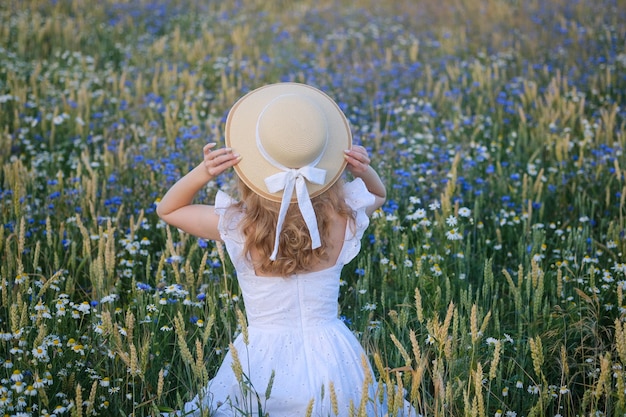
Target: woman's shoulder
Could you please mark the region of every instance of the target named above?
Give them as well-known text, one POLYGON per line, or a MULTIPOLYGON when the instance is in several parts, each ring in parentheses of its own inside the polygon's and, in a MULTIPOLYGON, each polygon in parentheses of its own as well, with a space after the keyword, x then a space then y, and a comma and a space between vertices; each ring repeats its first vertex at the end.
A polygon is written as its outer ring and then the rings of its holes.
POLYGON ((240 207, 239 202, 225 192, 220 190, 216 194, 214 207, 215 213, 219 216, 218 227, 222 240, 226 241, 230 238, 240 239, 239 227, 238 227, 243 215, 243 211, 240 207))
POLYGON ((238 204, 238 202, 228 194, 222 190, 218 190, 215 199, 215 209, 218 214, 222 215, 225 211, 238 204))
POLYGON ((346 203, 354 210, 364 209, 369 206, 375 203, 375 199, 374 194, 370 193, 362 179, 358 178, 344 184, 344 190, 346 203))

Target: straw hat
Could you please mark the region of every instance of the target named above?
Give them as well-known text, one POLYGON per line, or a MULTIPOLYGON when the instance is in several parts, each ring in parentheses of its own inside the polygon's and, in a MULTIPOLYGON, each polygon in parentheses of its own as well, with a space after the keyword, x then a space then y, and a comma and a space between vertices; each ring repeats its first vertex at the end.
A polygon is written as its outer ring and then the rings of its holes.
MULTIPOLYGON (((278 83, 264 86, 250 92, 237 101, 228 114, 225 132, 226 145, 242 156, 242 160, 235 166, 235 171, 241 179, 252 191, 269 200, 281 202, 283 198, 283 190, 273 191, 268 188, 266 179, 287 169, 298 169, 309 166, 326 171, 322 183, 315 183, 307 179, 306 186, 310 197, 315 197, 329 188, 341 175, 346 165, 343 151, 351 147, 352 138, 348 120, 334 101, 322 91, 307 85, 295 83, 278 83)), ((295 195, 291 202, 297 201, 295 195)))
POLYGON ((281 203, 277 221, 273 253, 269 256, 272 261, 276 259, 282 227, 290 204, 296 201, 309 231, 312 249, 320 247, 321 242, 316 215, 310 199, 321 194, 336 182, 346 165, 343 151, 351 147, 351 133, 347 119, 335 102, 323 92, 310 86, 296 83, 279 83, 265 86, 248 93, 233 106, 227 117, 225 134, 226 144, 243 157, 235 167, 235 171, 241 179, 252 191, 269 200, 281 203))

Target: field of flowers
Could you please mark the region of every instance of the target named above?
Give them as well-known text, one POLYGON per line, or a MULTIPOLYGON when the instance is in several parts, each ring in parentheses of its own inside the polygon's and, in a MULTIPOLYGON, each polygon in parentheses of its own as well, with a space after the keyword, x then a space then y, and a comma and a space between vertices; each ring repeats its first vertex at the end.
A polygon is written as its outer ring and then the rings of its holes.
MULTIPOLYGON (((11 0, 0 2, 0 410, 2 416, 146 416, 177 407, 202 387, 216 370, 235 335, 244 330, 243 307, 233 270, 219 245, 185 235, 159 221, 154 208, 168 187, 201 159, 201 148, 208 140, 222 143, 225 114, 239 96, 267 82, 294 81, 315 85, 335 97, 351 121, 356 142, 368 147, 389 191, 389 200, 372 221, 361 255, 344 270, 339 313, 367 349, 379 380, 405 389, 405 396, 423 416, 626 416, 626 86, 626 8, 621 0, 394 0, 201 1, 197 0, 11 0)), ((206 189, 206 199, 232 184, 226 176, 206 189)), ((262 398, 267 387, 254 387, 262 398)))

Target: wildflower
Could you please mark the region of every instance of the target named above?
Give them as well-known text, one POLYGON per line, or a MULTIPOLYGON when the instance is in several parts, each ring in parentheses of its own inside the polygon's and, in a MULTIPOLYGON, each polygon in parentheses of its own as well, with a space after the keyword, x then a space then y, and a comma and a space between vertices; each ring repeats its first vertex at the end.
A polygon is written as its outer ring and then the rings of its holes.
POLYGON ((32 349, 32 353, 35 358, 40 360, 47 361, 48 357, 47 353, 47 349, 45 345, 41 345, 32 349))
POLYGON ((25 388, 25 384, 21 381, 16 381, 11 387, 13 391, 14 391, 19 394, 23 392, 25 388))
POLYGON ((494 417, 502 417, 502 410, 500 409, 498 409, 494 415, 494 417))
POLYGON ((520 380, 519 379, 516 383, 516 388, 520 389, 524 387, 523 382, 520 380))
POLYGON ((59 336, 55 335, 49 335, 44 339, 44 343, 48 346, 53 347, 60 347, 62 344, 60 339, 59 336))
POLYGON ((65 119, 64 115, 66 114, 64 112, 62 115, 58 115, 53 118, 53 122, 55 125, 59 125, 62 124, 65 119))
POLYGON ((466 217, 466 218, 471 216, 471 211, 469 208, 465 207, 461 207, 458 211, 459 216, 462 217, 466 217))
POLYGON ((120 297, 116 294, 111 294, 104 297, 99 301, 102 303, 111 303, 120 297))
POLYGON ((89 314, 91 309, 91 308, 90 304, 86 301, 85 301, 78 305, 75 304, 74 307, 77 310, 83 313, 84 314, 89 314))
POLYGON ((15 382, 22 381, 23 379, 23 375, 20 370, 14 370, 10 378, 11 380, 15 382))
POLYGON ((93 330, 98 334, 103 334, 104 332, 104 326, 100 323, 96 324, 93 324, 93 330))
POLYGON ((431 272, 436 276, 441 276, 443 273, 439 265, 440 264, 435 264, 430 268, 431 272))
POLYGON ((486 344, 489 345, 495 345, 498 341, 498 340, 492 337, 488 337, 486 340, 486 344))
POLYGON ((458 222, 457 218, 453 215, 450 215, 446 220, 446 224, 451 227, 456 226, 458 222))
POLYGON ((24 390, 25 395, 31 396, 35 396, 37 395, 37 391, 34 386, 35 385, 28 385, 25 391, 24 390))
POLYGON ((363 306, 362 310, 365 311, 372 311, 376 310, 377 306, 376 303, 369 303, 364 306, 363 306))
POLYGON ((535 395, 539 394, 540 390, 538 386, 536 385, 529 385, 527 389, 527 392, 531 394, 535 394, 535 395))
POLYGON ((76 344, 71 347, 74 352, 79 354, 82 356, 84 356, 85 355, 84 346, 80 344, 76 344))
POLYGON ((369 322, 368 327, 369 330, 375 330, 380 328, 381 322, 377 320, 373 320, 369 322))
POLYGON ((434 211, 440 208, 441 207, 440 203, 436 200, 435 200, 429 205, 429 209, 432 211, 434 211))
POLYGON ((417 219, 422 219, 426 217, 426 210, 422 208, 419 209, 414 212, 414 217, 417 219))
POLYGON ((59 317, 65 316, 66 312, 65 306, 56 304, 57 309, 56 316, 59 317))
POLYGON ((459 233, 457 228, 453 228, 453 229, 447 232, 446 235, 447 239, 450 240, 454 241, 457 240, 461 240, 463 236, 459 233))
POLYGON ((47 371, 44 373, 44 377, 48 385, 52 385, 53 384, 53 380, 52 375, 49 371, 47 371))
POLYGON ((507 397, 509 392, 509 388, 507 387, 503 387, 502 391, 502 395, 503 397, 507 397))
POLYGON ((561 386, 559 390, 559 393, 563 395, 569 393, 569 388, 568 390, 567 386, 561 386))
POLYGON ((43 379, 38 376, 34 379, 33 386, 35 389, 39 389, 44 387, 46 383, 45 383, 44 379, 43 379))
POLYGON ((109 387, 110 385, 110 379, 109 377, 105 377, 101 380, 100 381, 100 386, 105 387, 109 387))

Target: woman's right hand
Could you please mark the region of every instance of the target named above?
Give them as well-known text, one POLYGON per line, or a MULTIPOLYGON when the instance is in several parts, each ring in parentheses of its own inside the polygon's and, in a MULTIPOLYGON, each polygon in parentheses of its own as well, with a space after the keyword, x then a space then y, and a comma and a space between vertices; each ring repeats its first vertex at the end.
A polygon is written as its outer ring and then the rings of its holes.
POLYGON ((347 170, 356 177, 358 177, 363 174, 368 170, 371 161, 367 151, 363 146, 355 145, 350 149, 345 151, 345 157, 347 164, 347 170))
POLYGON ((206 144, 203 148, 204 161, 203 161, 206 171, 211 177, 215 177, 219 175, 229 168, 237 164, 242 158, 239 154, 233 152, 232 148, 225 147, 214 150, 211 150, 216 146, 216 142, 206 144))

